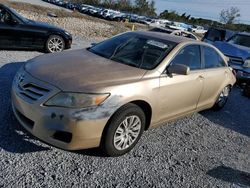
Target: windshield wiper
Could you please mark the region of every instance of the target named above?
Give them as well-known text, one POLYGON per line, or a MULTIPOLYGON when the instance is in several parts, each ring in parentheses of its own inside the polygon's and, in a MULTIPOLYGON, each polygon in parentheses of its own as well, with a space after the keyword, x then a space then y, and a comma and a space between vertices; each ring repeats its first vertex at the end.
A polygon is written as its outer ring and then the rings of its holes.
POLYGON ((123 44, 119 44, 121 45, 118 45, 115 49, 113 53, 110 57, 110 59, 112 59, 124 45, 123 44))
POLYGON ((125 63, 123 64, 127 65, 138 68, 138 66, 132 63, 125 63))
POLYGON ((121 59, 115 58, 110 59, 120 63, 130 66, 134 67, 139 68, 138 65, 134 64, 135 63, 130 63, 121 59))
POLYGON ((126 41, 127 42, 122 43, 116 47, 113 53, 110 57, 110 59, 114 58, 117 53, 118 53, 120 49, 126 46, 129 42, 133 40, 133 38, 130 39, 126 41))

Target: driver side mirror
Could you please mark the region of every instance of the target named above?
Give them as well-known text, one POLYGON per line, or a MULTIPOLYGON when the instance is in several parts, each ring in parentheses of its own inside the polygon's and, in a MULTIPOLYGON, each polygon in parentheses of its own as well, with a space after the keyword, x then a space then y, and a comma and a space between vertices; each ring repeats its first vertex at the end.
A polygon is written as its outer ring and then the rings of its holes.
POLYGON ((173 64, 175 65, 170 65, 167 69, 167 73, 171 75, 173 74, 184 75, 188 75, 190 71, 190 68, 188 66, 181 64, 173 64))
POLYGON ((97 45, 99 43, 91 43, 91 47, 93 47, 97 45))

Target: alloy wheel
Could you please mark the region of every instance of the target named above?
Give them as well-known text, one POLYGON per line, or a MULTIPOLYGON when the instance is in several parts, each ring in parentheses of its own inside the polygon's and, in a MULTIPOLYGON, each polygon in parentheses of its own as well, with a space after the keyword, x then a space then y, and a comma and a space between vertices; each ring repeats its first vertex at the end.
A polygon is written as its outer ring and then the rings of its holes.
POLYGON ((139 135, 141 130, 141 125, 142 127, 141 121, 139 117, 135 115, 130 116, 126 117, 118 127, 115 132, 113 140, 114 147, 118 150, 124 150, 128 148, 135 142, 139 135))
POLYGON ((51 38, 48 42, 48 48, 50 52, 59 52, 63 51, 64 47, 64 41, 62 41, 62 39, 58 37, 55 37, 51 38))

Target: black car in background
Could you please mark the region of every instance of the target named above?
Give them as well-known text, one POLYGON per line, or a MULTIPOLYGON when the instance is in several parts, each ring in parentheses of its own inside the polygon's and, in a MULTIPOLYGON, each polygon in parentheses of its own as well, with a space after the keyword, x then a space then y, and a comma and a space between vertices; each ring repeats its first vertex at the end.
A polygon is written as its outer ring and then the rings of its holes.
POLYGON ((234 31, 226 29, 214 28, 209 28, 207 32, 205 34, 202 40, 202 41, 212 44, 214 44, 214 42, 219 41, 225 41, 232 37, 235 33, 234 31))
POLYGON ((27 49, 43 51, 50 52, 50 53, 54 52, 58 52, 71 48, 72 40, 72 36, 67 31, 46 23, 30 20, 25 18, 19 14, 13 9, 6 6, 0 3, 0 49, 27 49))

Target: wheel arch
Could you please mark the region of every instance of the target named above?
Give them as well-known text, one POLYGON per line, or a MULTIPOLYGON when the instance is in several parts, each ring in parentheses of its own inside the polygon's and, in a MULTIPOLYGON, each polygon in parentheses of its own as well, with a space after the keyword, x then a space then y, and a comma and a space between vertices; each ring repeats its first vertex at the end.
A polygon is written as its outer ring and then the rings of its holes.
POLYGON ((120 106, 110 117, 105 126, 103 130, 102 137, 105 132, 105 129, 106 131, 108 125, 109 125, 112 118, 118 110, 119 110, 123 107, 129 104, 133 104, 136 105, 144 112, 146 120, 145 130, 148 130, 150 126, 151 122, 152 114, 152 108, 150 104, 144 100, 134 100, 129 102, 128 102, 120 106))

